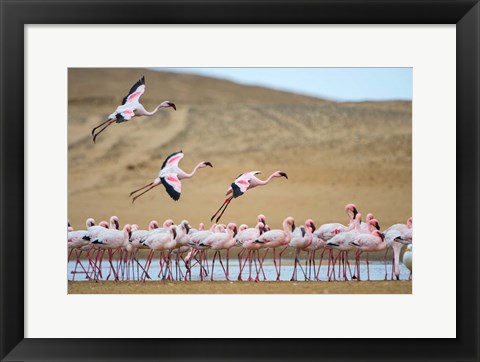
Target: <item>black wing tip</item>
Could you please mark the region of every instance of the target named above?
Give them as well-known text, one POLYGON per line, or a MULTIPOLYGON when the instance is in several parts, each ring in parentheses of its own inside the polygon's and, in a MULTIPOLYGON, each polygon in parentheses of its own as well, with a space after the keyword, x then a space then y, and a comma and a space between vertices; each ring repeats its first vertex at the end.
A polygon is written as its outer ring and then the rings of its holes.
POLYGON ((145 77, 144 74, 140 80, 141 84, 143 84, 144 86, 145 82, 145 77))
POLYGON ((169 195, 174 201, 178 201, 180 199, 181 193, 179 193, 169 184, 165 181, 165 178, 161 178, 161 183, 164 185, 165 189, 169 195))
POLYGON ((238 185, 234 182, 231 185, 231 187, 233 191, 233 197, 236 198, 242 195, 243 195, 243 193, 240 189, 238 185))

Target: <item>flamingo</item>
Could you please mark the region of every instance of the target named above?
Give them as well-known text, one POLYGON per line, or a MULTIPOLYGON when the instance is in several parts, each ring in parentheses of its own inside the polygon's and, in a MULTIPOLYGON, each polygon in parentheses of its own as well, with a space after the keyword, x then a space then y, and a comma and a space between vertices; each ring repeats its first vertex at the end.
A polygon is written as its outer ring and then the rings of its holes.
MULTIPOLYGON (((283 253, 287 248, 292 236, 292 233, 295 229, 295 223, 293 217, 288 217, 282 222, 283 230, 271 230, 264 233, 258 237, 255 241, 256 242, 264 245, 264 247, 273 249, 273 253, 274 257, 273 261, 277 272, 277 281, 281 280, 280 279, 281 267, 281 258, 283 253), (279 266, 277 270, 275 251, 275 249, 281 246, 285 246, 285 248, 280 252, 279 257, 279 266)), ((261 265, 262 267, 263 259, 261 265)))
MULTIPOLYGON (((368 252, 379 252, 384 250, 388 247, 385 241, 385 235, 381 232, 376 229, 371 232, 367 234, 363 233, 358 235, 355 241, 350 242, 350 244, 357 248, 357 252, 355 256, 358 274, 358 280, 360 280, 360 263, 359 265, 360 256, 363 252, 367 252, 367 257, 366 261, 367 265, 368 280, 370 280, 368 265, 369 265, 368 258, 368 252)), ((376 221, 374 219, 369 222, 376 221)))
MULTIPOLYGON (((87 241, 89 240, 85 240, 84 237, 89 232, 86 230, 74 230, 72 226, 68 222, 67 244, 69 251, 67 260, 70 261, 71 254, 75 251, 76 257, 76 261, 75 266, 73 272, 73 276, 72 280, 74 280, 76 273, 77 267, 79 264, 86 274, 87 280, 89 277, 87 270, 86 271, 84 267, 80 260, 81 255, 84 250, 81 249, 90 242, 87 241)), ((93 218, 88 218, 86 221, 86 228, 88 228, 95 225, 95 222, 93 218)))
MULTIPOLYGON (((297 281, 297 265, 300 265, 300 268, 302 268, 298 258, 300 251, 310 246, 312 242, 312 238, 311 227, 306 227, 303 225, 295 229, 293 233, 289 242, 289 246, 294 248, 295 250, 294 268, 292 276, 290 281, 297 281)), ((307 278, 306 273, 302 270, 304 274, 306 280, 307 278)), ((308 225, 311 225, 309 220, 307 220, 308 225)))
POLYGON ((179 265, 179 258, 182 258, 185 264, 185 260, 182 255, 190 250, 190 246, 189 248, 188 243, 190 240, 190 232, 192 228, 187 220, 182 220, 178 226, 176 232, 176 239, 175 237, 176 244, 175 249, 172 250, 172 253, 176 256, 175 260, 176 266, 176 276, 177 280, 180 273, 180 277, 184 277, 182 275, 181 269, 179 265))
POLYGON ((412 273, 412 266, 413 252, 413 248, 412 244, 408 244, 407 247, 406 251, 404 252, 403 259, 403 263, 410 271, 409 279, 411 279, 412 273))
MULTIPOLYGON (((255 256, 256 253, 256 259, 254 261, 256 266, 256 260, 258 260, 260 266, 259 270, 256 267, 257 275, 254 281, 258 281, 259 271, 263 271, 261 260, 259 256, 259 250, 264 248, 264 244, 256 242, 256 240, 265 230, 264 222, 259 221, 255 228, 247 228, 238 233, 236 237, 236 244, 244 249, 238 253, 239 267, 239 274, 237 278, 240 281, 242 281, 242 272, 248 260, 249 264, 249 276, 248 281, 252 281, 254 280, 251 275, 252 265, 252 252, 255 256), (245 262, 242 266, 242 257, 246 250, 248 250, 245 262)), ((263 279, 266 279, 265 274, 263 279)))
POLYGON ((204 240, 203 244, 209 246, 211 250, 216 250, 213 256, 212 265, 211 279, 213 282, 214 265, 216 257, 218 254, 219 261, 224 271, 226 279, 229 280, 229 252, 230 248, 236 246, 236 241, 235 237, 238 231, 236 223, 229 223, 226 228, 223 232, 216 232, 211 235, 204 240), (225 270, 221 257, 221 250, 227 250, 226 256, 227 258, 227 265, 225 270))
POLYGON ((358 212, 357 207, 353 204, 347 204, 345 207, 345 212, 349 218, 349 222, 348 226, 338 223, 330 223, 321 225, 315 232, 315 235, 321 239, 327 241, 340 232, 349 231, 353 229, 354 223, 355 218, 358 212))
POLYGON ((234 197, 236 198, 242 195, 248 190, 253 188, 259 186, 267 185, 274 177, 284 177, 288 179, 287 173, 281 171, 277 171, 273 173, 264 181, 257 178, 256 175, 261 173, 261 171, 251 171, 242 174, 237 177, 233 182, 227 191, 226 194, 227 197, 222 205, 217 211, 211 218, 211 222, 219 212, 223 209, 223 210, 217 218, 216 220, 217 224, 218 222, 225 211, 227 207, 234 197), (230 196, 228 195, 233 194, 230 196))
POLYGON ((168 156, 163 163, 158 177, 156 178, 150 183, 130 193, 130 197, 143 189, 147 188, 145 191, 133 197, 132 204, 138 198, 158 185, 163 184, 170 197, 175 201, 179 200, 181 193, 181 184, 180 180, 193 177, 198 168, 203 168, 207 166, 213 167, 211 163, 207 161, 203 161, 196 165, 191 173, 187 173, 178 167, 178 163, 184 156, 184 152, 180 151, 168 156))
MULTIPOLYGON (((335 264, 338 259, 342 256, 342 260, 346 259, 346 263, 350 271, 350 266, 348 260, 348 252, 354 248, 354 245, 350 245, 362 231, 360 224, 361 220, 361 214, 357 213, 355 217, 354 223, 349 226, 346 231, 339 233, 326 242, 326 247, 330 250, 329 255, 329 266, 332 259, 332 267, 333 277, 335 280, 335 264), (332 258, 331 252, 332 249, 340 250, 335 259, 332 258)), ((343 275, 344 279, 347 280, 346 271, 346 267, 344 264, 343 275)), ((332 274, 330 274, 330 267, 327 272, 328 280, 331 280, 332 274)))
POLYGON ((212 235, 213 235, 214 231, 218 232, 223 231, 223 226, 219 225, 213 224, 210 230, 203 230, 192 233, 189 240, 188 245, 195 249, 193 253, 189 256, 189 265, 188 269, 191 270, 191 258, 195 256, 198 253, 200 253, 200 261, 199 259, 200 267, 200 278, 203 282, 204 271, 207 275, 206 269, 203 266, 202 260, 206 259, 206 252, 211 246, 204 242, 212 235))
MULTIPOLYGON (((154 233, 149 236, 143 241, 143 245, 148 246, 151 250, 147 259, 143 281, 145 281, 146 276, 150 267, 155 251, 158 250, 160 251, 160 272, 163 269, 162 264, 162 258, 166 265, 166 272, 168 272, 168 280, 172 277, 170 266, 170 256, 171 250, 175 249, 176 243, 175 239, 176 237, 176 225, 172 225, 168 228, 168 232, 162 232, 154 233), (169 252, 166 258, 165 256, 165 251, 169 252)), ((165 274, 164 277, 165 280, 165 274)))
POLYGON ((136 116, 152 116, 161 108, 166 108, 171 107, 176 111, 176 105, 168 100, 161 103, 151 112, 147 111, 139 101, 141 96, 145 90, 145 78, 144 76, 133 85, 128 94, 124 97, 121 105, 109 116, 107 120, 96 127, 92 131, 93 141, 95 144, 96 137, 109 126, 114 123, 120 123, 128 121, 136 116), (101 130, 95 133, 96 129, 104 126, 101 130))
MULTIPOLYGON (((302 250, 307 251, 307 257, 306 268, 308 262, 309 268, 309 279, 311 276, 311 267, 313 263, 313 271, 315 280, 318 280, 317 276, 317 272, 315 272, 315 254, 316 250, 325 248, 326 242, 315 234, 316 228, 313 220, 308 218, 305 223, 305 227, 308 232, 312 234, 312 240, 310 244, 302 250)), ((319 268, 322 267, 320 263, 319 268)))
MULTIPOLYGON (((122 230, 110 229, 104 229, 91 243, 103 249, 107 249, 109 254, 109 259, 110 267, 114 274, 115 280, 119 280, 118 272, 113 265, 112 259, 115 253, 120 250, 120 259, 121 257, 121 249, 127 246, 129 242, 132 233, 131 229, 131 225, 126 224, 122 230)), ((107 277, 107 280, 110 275, 110 273, 107 277)))
POLYGON ((396 239, 392 244, 393 254, 392 278, 393 280, 393 272, 397 280, 399 280, 400 274, 399 262, 401 250, 404 244, 411 244, 412 240, 413 222, 412 217, 409 217, 406 224, 395 224, 389 227, 386 231, 392 230, 396 230, 401 233, 401 237, 396 239))

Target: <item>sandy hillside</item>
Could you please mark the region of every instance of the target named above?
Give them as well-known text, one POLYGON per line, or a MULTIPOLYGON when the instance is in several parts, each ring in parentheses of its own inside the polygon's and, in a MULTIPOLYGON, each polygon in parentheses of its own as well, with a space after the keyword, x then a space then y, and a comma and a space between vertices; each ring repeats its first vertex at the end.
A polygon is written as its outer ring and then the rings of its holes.
POLYGON ((258 213, 264 213, 271 227, 279 227, 284 217, 291 215, 301 222, 310 216, 319 224, 332 221, 345 222, 344 205, 350 202, 356 203, 362 213, 373 212, 383 227, 406 220, 411 214, 412 200, 411 173, 412 151, 411 102, 389 102, 339 103, 256 87, 245 86, 226 81, 196 76, 156 72, 143 69, 69 69, 68 146, 69 219, 76 228, 84 227, 86 217, 94 217, 97 222, 116 214, 122 223, 136 223, 144 228, 152 218, 161 221, 169 217, 177 222, 186 217, 192 224, 206 223, 224 200, 225 191, 238 174, 251 170, 262 170, 264 179, 277 170, 288 172, 289 179, 276 179, 266 187, 254 189, 231 203, 222 220, 253 224, 258 213), (152 181, 157 175, 164 158, 171 153, 182 149, 186 155, 179 165, 188 172, 200 161, 210 161, 215 167, 200 169, 195 177, 184 181, 181 199, 177 202, 172 201, 161 186, 141 197, 132 205, 128 196, 131 191, 152 181), (162 110, 154 116, 138 118, 126 123, 113 125, 98 137, 95 145, 89 132, 114 110, 131 87, 144 74, 146 79, 146 91, 141 100, 149 111, 162 101, 169 100, 177 103, 178 111, 162 110))

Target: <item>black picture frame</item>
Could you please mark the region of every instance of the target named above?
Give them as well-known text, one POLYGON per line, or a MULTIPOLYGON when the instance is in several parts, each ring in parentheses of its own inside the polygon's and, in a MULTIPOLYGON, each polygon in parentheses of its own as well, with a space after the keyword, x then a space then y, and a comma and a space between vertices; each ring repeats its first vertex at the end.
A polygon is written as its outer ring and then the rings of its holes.
MULTIPOLYGON (((1 286, 0 321, 1 325, 0 356, 2 361, 56 360, 97 361, 162 360, 296 360, 417 361, 422 360, 479 361, 479 267, 479 159, 480 83, 480 6, 477 0, 447 1, 350 0, 334 1, 252 1, 164 1, 76 0, 24 1, 0 0, 1 26, 1 130, 1 174, 0 195, 1 209, 0 248, 1 286), (456 142, 457 156, 457 222, 456 226, 457 274, 457 339, 384 340, 362 339, 264 339, 221 340, 209 339, 127 339, 24 339, 24 233, 24 121, 24 25, 29 24, 156 24, 160 23, 221 24, 237 23, 247 24, 456 24, 457 96, 456 142)), ((391 326, 397 315, 385 315, 382 324, 391 326)), ((254 320, 263 314, 242 316, 242 321, 254 320)), ((297 315, 300 329, 309 318, 297 315)), ((210 321, 217 317, 209 314, 210 321)))

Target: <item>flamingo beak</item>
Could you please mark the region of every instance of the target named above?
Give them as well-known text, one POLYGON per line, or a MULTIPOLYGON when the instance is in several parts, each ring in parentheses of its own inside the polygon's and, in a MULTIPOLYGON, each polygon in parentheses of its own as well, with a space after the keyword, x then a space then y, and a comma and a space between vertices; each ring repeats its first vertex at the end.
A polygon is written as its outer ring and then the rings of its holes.
POLYGON ((280 172, 279 175, 285 177, 287 179, 288 179, 288 175, 284 172, 280 172))
POLYGON ((310 223, 313 230, 314 232, 316 229, 316 227, 314 223, 312 222, 310 223))
POLYGON ((237 227, 234 227, 234 237, 237 235, 238 231, 237 227))
POLYGON ((209 162, 208 161, 203 163, 207 166, 209 166, 213 168, 213 165, 209 162))
POLYGON ((176 230, 174 229, 172 229, 173 234, 174 238, 175 240, 177 236, 176 230))
POLYGON ((119 230, 119 222, 116 220, 114 220, 114 222, 117 230, 118 228, 119 230))
POLYGON ((176 105, 172 102, 167 102, 167 104, 170 108, 171 106, 176 112, 176 105))
POLYGON ((295 223, 292 223, 292 233, 294 231, 296 227, 295 223))
POLYGON ((186 233, 187 234, 188 234, 190 230, 190 226, 187 224, 185 225, 186 233))

